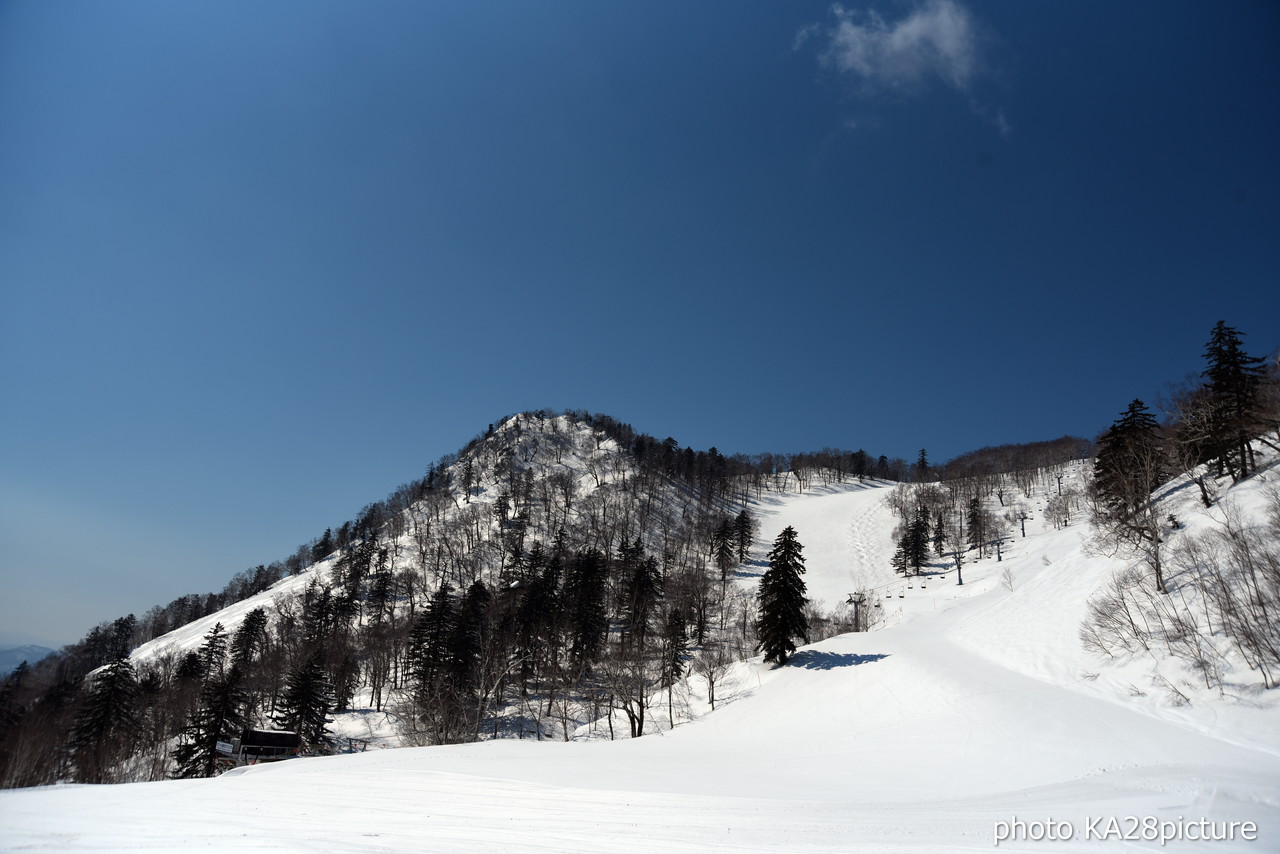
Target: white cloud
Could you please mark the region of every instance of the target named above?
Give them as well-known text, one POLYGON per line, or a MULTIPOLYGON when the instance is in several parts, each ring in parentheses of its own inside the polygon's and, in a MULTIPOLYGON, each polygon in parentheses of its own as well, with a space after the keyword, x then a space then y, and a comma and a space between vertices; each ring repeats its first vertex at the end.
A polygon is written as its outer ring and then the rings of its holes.
POLYGON ((995 119, 995 126, 1002 136, 1009 136, 1013 130, 1002 111, 997 111, 995 119))
POLYGON ((832 7, 835 23, 826 27, 812 25, 801 30, 796 37, 796 47, 814 38, 822 39, 819 58, 824 65, 851 76, 869 93, 884 91, 900 92, 912 90, 933 78, 965 94, 980 70, 977 29, 968 10, 953 0, 927 0, 899 20, 890 22, 873 11, 850 10, 838 4, 832 7))

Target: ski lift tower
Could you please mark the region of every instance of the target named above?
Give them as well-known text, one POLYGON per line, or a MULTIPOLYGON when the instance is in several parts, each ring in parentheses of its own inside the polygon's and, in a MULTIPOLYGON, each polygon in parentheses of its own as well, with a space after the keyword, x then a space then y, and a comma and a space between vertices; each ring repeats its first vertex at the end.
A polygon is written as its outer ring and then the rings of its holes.
POLYGON ((853 630, 855 633, 864 631, 866 627, 861 625, 862 621, 862 607, 865 602, 865 594, 856 591, 849 594, 845 604, 853 605, 854 626, 853 630))

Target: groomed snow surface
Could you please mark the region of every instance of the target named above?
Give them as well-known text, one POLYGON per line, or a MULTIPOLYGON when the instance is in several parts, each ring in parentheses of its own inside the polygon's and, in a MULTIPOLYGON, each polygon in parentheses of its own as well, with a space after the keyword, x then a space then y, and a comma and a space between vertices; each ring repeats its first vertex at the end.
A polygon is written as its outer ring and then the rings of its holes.
MULTIPOLYGON (((962 588, 951 573, 908 585, 889 572, 892 523, 882 486, 844 485, 765 500, 755 508, 763 522, 754 569, 759 570, 769 543, 786 524, 794 525, 805 548, 810 596, 833 605, 857 589, 875 598, 884 625, 872 632, 840 636, 801 649, 787 667, 772 670, 756 659, 736 666, 719 688, 715 712, 705 705, 705 684, 691 678, 671 730, 663 707, 652 712, 663 731, 634 740, 604 741, 599 726, 568 743, 505 740, 446 747, 393 749, 244 768, 215 779, 107 786, 69 786, 0 792, 0 849, 7 851, 594 851, 828 851, 851 852, 1034 851, 1280 851, 1280 721, 1276 697, 1247 672, 1227 695, 1192 688, 1188 675, 1166 660, 1105 666, 1082 651, 1076 635, 1088 596, 1118 563, 1085 553, 1081 521, 1057 532, 1035 517, 998 563, 992 558, 966 565, 962 588), (1143 832, 1204 836, 1202 822, 1253 822, 1256 840, 1237 824, 1234 841, 1142 841, 1143 832), (1181 686, 1192 702, 1176 706, 1150 683, 1155 674, 1181 686), (1026 838, 1064 833, 1064 821, 1075 831, 1066 842, 1026 838), (997 829, 1022 838, 995 843, 997 829)), ((1194 500, 1179 505, 1181 517, 1194 522, 1194 500)))

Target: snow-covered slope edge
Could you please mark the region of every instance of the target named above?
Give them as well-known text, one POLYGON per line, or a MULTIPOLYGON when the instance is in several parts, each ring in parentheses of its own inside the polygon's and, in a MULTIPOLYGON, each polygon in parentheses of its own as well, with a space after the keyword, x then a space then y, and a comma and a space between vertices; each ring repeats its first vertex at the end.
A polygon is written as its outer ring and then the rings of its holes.
MULTIPOLYGON (((990 594, 978 601, 947 632, 951 640, 1003 666, 1223 740, 1280 756, 1280 692, 1265 689, 1258 671, 1250 670, 1217 639, 1232 667, 1221 688, 1209 686, 1184 663, 1159 648, 1112 660, 1084 648, 1079 630, 1088 618, 1088 603, 1116 572, 1134 561, 1102 553, 1088 524, 1040 532, 1022 549, 1011 550, 1001 567, 1012 589, 993 585, 990 594)), ((1178 527, 1167 530, 1166 555, 1176 555, 1183 540, 1221 529, 1225 513, 1237 513, 1255 525, 1262 525, 1269 494, 1280 482, 1274 461, 1262 473, 1227 488, 1211 508, 1205 508, 1187 477, 1176 478, 1159 492, 1160 517, 1178 519, 1178 527)), ((1169 582, 1175 608, 1200 609, 1186 576, 1171 564, 1169 582)))

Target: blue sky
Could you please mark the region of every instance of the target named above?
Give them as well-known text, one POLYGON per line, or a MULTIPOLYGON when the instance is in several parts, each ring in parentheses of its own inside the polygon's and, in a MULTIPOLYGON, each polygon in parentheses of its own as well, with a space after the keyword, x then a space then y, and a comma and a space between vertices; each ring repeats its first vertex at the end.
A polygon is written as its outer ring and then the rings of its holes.
POLYGON ((840 446, 911 458, 923 446, 936 461, 982 445, 1098 432, 1127 405, 1200 368, 1200 353, 1217 319, 1239 327, 1254 353, 1280 345, 1280 53, 1278 4, 938 2, 645 3, 187 2, 0 2, 0 518, 0 640, 73 641, 98 621, 222 586, 236 571, 277 558, 406 481, 508 412, 541 407, 604 411, 652 434, 730 453, 840 446))

